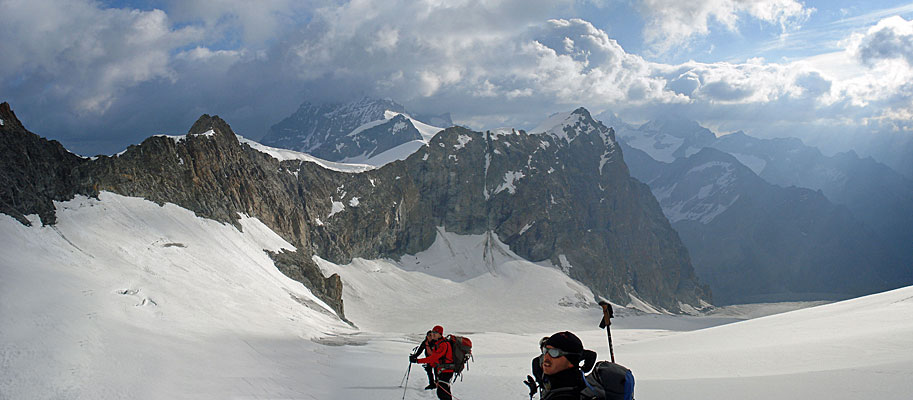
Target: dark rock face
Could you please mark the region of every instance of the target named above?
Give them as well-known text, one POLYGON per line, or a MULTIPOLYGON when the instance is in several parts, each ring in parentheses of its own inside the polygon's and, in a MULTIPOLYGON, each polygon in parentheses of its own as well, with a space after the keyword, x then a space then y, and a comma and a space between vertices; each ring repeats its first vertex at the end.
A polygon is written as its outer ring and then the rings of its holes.
POLYGON ((52 200, 62 201, 70 199, 76 194, 74 177, 70 174, 74 168, 89 161, 66 151, 59 142, 47 140, 28 133, 10 108, 9 104, 4 102, 0 106, 0 120, 4 121, 0 127, 0 164, 3 172, 0 176, 0 212, 12 216, 24 224, 30 225, 25 215, 36 214, 40 217, 43 224, 52 224, 57 221, 52 200))
POLYGON ((585 109, 577 109, 570 117, 571 124, 561 128, 570 142, 548 134, 487 136, 486 159, 478 155, 465 162, 461 152, 456 153, 460 161, 478 165, 485 162, 488 166, 483 190, 473 189, 468 193, 489 194, 487 223, 517 254, 534 261, 549 259, 554 265, 562 265, 562 256, 574 267, 568 271, 569 275, 587 284, 597 293, 617 301, 627 301, 626 293, 635 293, 654 304, 670 310, 678 310, 677 301, 697 305, 699 298, 709 299, 709 290, 698 285, 686 250, 666 220, 646 185, 631 178, 612 130, 593 120, 585 109), (507 182, 522 175, 510 188, 507 182))
POLYGON ((311 235, 314 253, 335 263, 346 263, 354 257, 397 257, 426 249, 433 243, 437 226, 458 234, 494 233, 517 254, 532 261, 549 260, 556 265, 571 264, 568 274, 585 283, 598 294, 626 304, 630 293, 669 310, 679 311, 679 302, 695 305, 710 298, 709 289, 698 284, 685 249, 663 214, 648 188, 630 177, 612 131, 594 121, 585 110, 577 110, 581 122, 565 128, 571 142, 546 134, 492 135, 455 127, 445 130, 408 159, 360 174, 321 174, 312 163, 288 165, 296 171, 315 207, 306 214, 312 218, 311 235), (344 211, 333 213, 332 201, 344 206, 344 211))
POLYGON ((343 312, 342 293, 343 288, 341 279, 336 273, 326 279, 321 273, 318 268, 314 268, 313 263, 310 259, 306 258, 299 252, 290 252, 284 250, 278 253, 268 252, 270 256, 279 270, 288 277, 300 282, 310 289, 314 295, 323 300, 338 313, 345 320, 343 312))
MULTIPOLYGON (((679 311, 681 303, 697 306, 709 297, 709 289, 698 284, 686 250, 647 187, 630 177, 613 132, 595 121, 581 108, 556 133, 497 135, 454 127, 437 134, 428 145, 406 159, 363 173, 347 173, 329 170, 309 161, 280 161, 239 142, 229 126, 218 117, 202 116, 184 138, 153 137, 115 157, 102 157, 93 161, 74 159, 70 174, 62 178, 64 193, 94 195, 103 190, 182 206, 204 217, 234 223, 240 213, 256 217, 296 247, 298 252, 270 254, 282 272, 304 283, 342 315, 341 282, 336 275, 324 279, 311 257, 315 255, 336 263, 348 263, 353 258, 398 257, 427 249, 433 243, 438 226, 459 234, 494 233, 516 253, 533 261, 549 260, 556 265, 574 265, 567 272, 609 299, 626 305, 629 293, 671 311, 679 311)), ((64 171, 63 162, 51 157, 47 162, 64 171)), ((38 192, 33 195, 50 204, 50 194, 38 192)), ((10 204, 13 192, 5 192, 2 201, 10 204)), ((37 212, 31 209, 21 209, 19 215, 37 212)), ((18 192, 33 189, 17 185, 18 192)), ((23 129, 18 135, 34 136, 23 129)))

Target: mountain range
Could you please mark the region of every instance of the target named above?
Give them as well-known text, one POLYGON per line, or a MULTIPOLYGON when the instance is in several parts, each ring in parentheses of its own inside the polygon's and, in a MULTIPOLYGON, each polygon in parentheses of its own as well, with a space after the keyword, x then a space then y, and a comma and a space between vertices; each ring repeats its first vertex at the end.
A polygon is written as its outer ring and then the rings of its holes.
POLYGON ((852 152, 829 157, 796 139, 757 139, 740 132, 720 137, 693 121, 672 116, 635 126, 625 123, 612 114, 602 114, 603 118, 616 128, 633 175, 649 185, 688 248, 699 277, 710 285, 719 304, 780 300, 845 298, 913 283, 913 251, 909 246, 913 236, 913 184, 897 172, 871 159, 861 159, 852 152))
MULTIPOLYGON (((883 165, 850 152, 829 157, 796 139, 757 139, 740 132, 720 137, 688 118, 669 116, 634 126, 607 112, 594 119, 585 108, 553 115, 529 132, 513 129, 478 132, 459 127, 443 129, 419 120, 394 101, 365 98, 349 104, 303 104, 294 114, 273 126, 261 144, 235 135, 225 121, 204 114, 185 136, 154 136, 120 154, 87 159, 73 155, 58 144, 27 132, 6 104, 0 113, 7 136, 2 151, 5 168, 0 210, 28 224, 27 214, 37 213, 44 224, 54 225, 54 202, 81 194, 95 196, 102 191, 178 204, 205 217, 237 225, 238 214, 256 216, 298 249, 271 253, 274 263, 287 275, 301 281, 342 314, 342 282, 338 276, 324 277, 312 257, 344 264, 355 258, 398 258, 427 249, 441 232, 471 235, 488 234, 526 260, 549 263, 590 287, 594 293, 622 304, 643 300, 658 308, 678 312, 702 309, 713 296, 716 304, 788 300, 841 299, 913 283, 913 187, 908 179, 883 165)), ((421 117, 437 125, 453 125, 448 114, 421 117)))
MULTIPOLYGON (((97 196, 102 192, 145 198, 160 204, 173 203, 200 216, 240 227, 239 216, 255 217, 297 249, 269 253, 280 271, 301 282, 343 316, 342 281, 336 274, 324 278, 314 257, 345 265, 355 259, 399 258, 430 248, 441 230, 459 235, 493 234, 514 253, 530 261, 549 263, 591 288, 595 294, 624 305, 639 300, 674 313, 704 308, 711 299, 709 291, 696 277, 686 250, 647 187, 630 176, 613 131, 593 119, 585 108, 550 117, 539 131, 477 132, 459 127, 445 128, 407 158, 376 167, 352 167, 315 160, 310 154, 295 156, 238 138, 224 120, 204 114, 184 136, 153 136, 117 155, 86 159, 67 152, 61 145, 28 132, 6 103, 1 106, 0 159, 4 165, 0 193, 0 211, 30 225, 29 215, 38 214, 43 225, 55 224, 55 202, 78 195, 97 196)), ((312 140, 315 149, 326 144, 312 140)))

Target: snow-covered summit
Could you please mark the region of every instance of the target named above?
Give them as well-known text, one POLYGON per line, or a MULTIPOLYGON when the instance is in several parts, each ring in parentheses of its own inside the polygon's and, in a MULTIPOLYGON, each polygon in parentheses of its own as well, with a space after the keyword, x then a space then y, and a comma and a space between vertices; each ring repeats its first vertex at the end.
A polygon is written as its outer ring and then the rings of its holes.
POLYGON ((677 115, 672 114, 668 115, 664 115, 649 121, 640 126, 640 130, 651 133, 666 133, 677 137, 699 139, 706 141, 715 139, 716 135, 708 129, 702 126, 696 121, 677 115))
POLYGON ((386 110, 384 116, 384 120, 391 120, 397 116, 401 116, 416 128, 421 133, 423 141, 427 143, 436 134, 447 127, 441 126, 437 126, 425 123, 415 118, 409 114, 398 112, 390 110, 386 110))
POLYGON ((350 150, 346 157, 339 159, 340 162, 365 164, 379 167, 398 160, 403 160, 429 142, 442 128, 430 125, 417 120, 407 114, 391 110, 385 110, 383 119, 369 122, 358 127, 336 142, 336 152, 344 152, 351 147, 362 151, 354 155, 350 150))
POLYGON ((594 132, 598 132, 609 138, 614 143, 614 138, 607 135, 610 131, 604 125, 593 119, 588 110, 582 107, 573 111, 553 114, 535 128, 530 131, 531 134, 547 134, 562 140, 569 142, 573 141, 578 136, 582 134, 589 134, 594 132))
POLYGON ((711 145, 716 139, 716 135, 708 129, 702 126, 697 122, 677 115, 668 115, 646 122, 638 127, 634 127, 626 124, 620 124, 616 127, 619 139, 623 141, 629 146, 646 152, 649 156, 658 161, 670 163, 679 158, 688 157, 698 152, 701 148, 711 145))
MULTIPOLYGON (((261 142, 269 147, 289 149, 310 154, 324 160, 381 166, 392 161, 404 159, 430 140, 435 134, 444 129, 420 121, 406 112, 405 107, 391 100, 366 98, 350 103, 317 105, 305 102, 294 114, 273 126, 261 142)), ((439 117, 437 121, 447 120, 439 117)))
POLYGON ((741 197, 737 182, 750 172, 729 155, 710 148, 705 148, 696 154, 672 164, 676 172, 673 179, 659 179, 652 183, 654 186, 653 193, 663 208, 663 212, 672 223, 685 220, 708 224, 731 207, 741 197))

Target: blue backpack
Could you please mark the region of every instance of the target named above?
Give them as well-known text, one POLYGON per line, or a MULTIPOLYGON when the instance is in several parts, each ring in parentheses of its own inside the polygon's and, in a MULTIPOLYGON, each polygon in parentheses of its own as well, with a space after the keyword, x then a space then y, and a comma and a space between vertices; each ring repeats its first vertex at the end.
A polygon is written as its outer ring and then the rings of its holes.
POLYGON ((634 400, 634 377, 631 370, 621 365, 607 361, 601 361, 596 363, 592 371, 587 375, 585 375, 585 382, 588 387, 581 392, 581 398, 590 399, 619 400, 634 400))

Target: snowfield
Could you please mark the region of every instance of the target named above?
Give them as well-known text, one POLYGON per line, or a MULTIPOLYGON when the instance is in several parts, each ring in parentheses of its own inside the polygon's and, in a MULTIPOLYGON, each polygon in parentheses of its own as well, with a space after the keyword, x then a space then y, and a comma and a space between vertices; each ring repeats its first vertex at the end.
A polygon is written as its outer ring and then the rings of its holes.
MULTIPOLYGON (((475 357, 463 379, 452 386, 458 399, 529 399, 523 383, 540 337, 562 330, 574 330, 601 359, 609 359, 605 331, 595 328, 602 314, 589 290, 551 265, 524 262, 492 235, 459 236, 439 227, 437 241, 428 250, 396 260, 354 260, 346 266, 315 259, 325 273, 339 273, 343 280, 346 315, 354 326, 345 323, 303 286, 279 273, 264 251, 293 247, 254 218, 241 217, 242 230, 195 216, 192 212, 170 204, 162 205, 103 192, 98 200, 81 197, 57 204, 58 224, 42 227, 36 216, 30 228, 3 214, 0 219, 0 399, 403 399, 434 399, 420 367, 413 365, 406 389, 400 385, 407 371, 409 352, 435 323, 473 338, 475 357)), ((794 310, 810 304, 737 305, 706 316, 673 316, 620 308, 611 328, 617 360, 635 372, 637 399, 909 399, 913 390, 913 286, 861 298, 794 310)))

